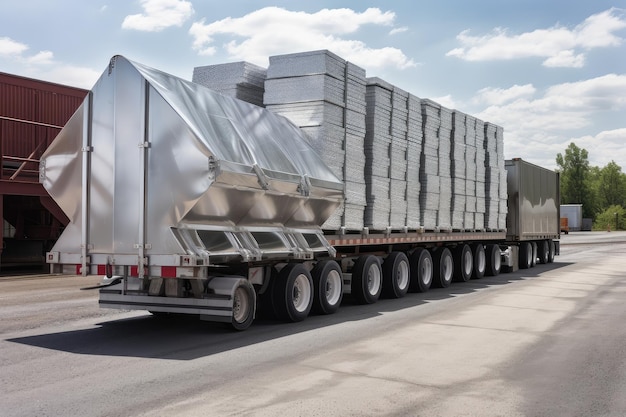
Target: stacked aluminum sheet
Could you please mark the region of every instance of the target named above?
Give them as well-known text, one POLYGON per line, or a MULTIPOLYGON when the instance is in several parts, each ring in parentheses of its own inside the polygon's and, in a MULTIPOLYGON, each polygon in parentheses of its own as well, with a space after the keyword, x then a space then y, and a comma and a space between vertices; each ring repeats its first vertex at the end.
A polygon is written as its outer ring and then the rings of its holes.
POLYGON ((482 229, 484 220, 482 218, 478 223, 476 219, 478 207, 477 202, 478 201, 476 192, 477 186, 477 141, 476 126, 477 120, 473 116, 465 115, 465 162, 466 192, 464 222, 465 229, 469 230, 482 229))
POLYGON ((231 96, 255 105, 263 106, 264 85, 267 71, 263 68, 247 62, 235 62, 208 66, 194 67, 192 81, 199 84, 226 95, 231 96))
POLYGON ((491 123, 484 123, 485 170, 486 168, 485 185, 486 202, 485 221, 485 227, 489 229, 497 230, 506 228, 506 172, 504 160, 501 156, 503 153, 503 137, 502 128, 491 123))
POLYGON ((366 227, 372 230, 394 230, 423 228, 429 230, 504 230, 506 226, 507 199, 502 128, 456 110, 449 109, 431 100, 419 98, 379 78, 367 78, 364 70, 325 50, 270 57, 270 65, 267 71, 243 62, 221 66, 199 67, 194 70, 194 79, 216 90, 229 93, 228 88, 242 88, 243 84, 264 88, 263 104, 272 111, 288 118, 304 132, 313 147, 331 169, 345 183, 345 203, 322 227, 329 230, 345 229, 359 231, 366 227))
POLYGON ((345 203, 325 224, 323 228, 337 230, 343 227, 349 230, 362 230, 364 226, 364 215, 366 204, 366 193, 364 143, 366 129, 365 120, 365 70, 349 62, 326 50, 275 56, 271 56, 265 83, 264 105, 269 109, 288 118, 303 130, 311 143, 334 173, 345 182, 345 203))
POLYGON ((421 106, 423 125, 423 140, 422 153, 420 163, 420 181, 421 185, 420 202, 421 214, 420 212, 421 225, 428 230, 433 230, 438 228, 439 221, 438 218, 441 187, 439 163, 439 147, 441 142, 439 134, 441 123, 441 105, 428 99, 422 99, 421 106))
POLYGON ((422 143, 422 120, 420 99, 413 95, 390 84, 379 78, 373 77, 367 79, 366 101, 367 105, 365 145, 367 197, 367 205, 365 213, 365 226, 375 230, 395 229, 415 229, 421 227, 420 214, 420 159, 422 143))
POLYGON ((451 193, 452 193, 451 212, 451 225, 453 229, 458 230, 470 229, 465 223, 466 199, 467 194, 466 189, 466 168, 467 164, 466 159, 466 115, 458 111, 453 111, 452 116, 451 149, 450 156, 451 166, 450 172, 452 184, 451 193))

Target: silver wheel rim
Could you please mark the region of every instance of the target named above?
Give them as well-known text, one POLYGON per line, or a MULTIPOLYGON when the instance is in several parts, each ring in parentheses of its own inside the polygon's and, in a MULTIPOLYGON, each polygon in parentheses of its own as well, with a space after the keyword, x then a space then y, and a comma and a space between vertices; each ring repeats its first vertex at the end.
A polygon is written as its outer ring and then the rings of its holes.
POLYGON ((250 301, 246 289, 240 286, 235 290, 233 304, 233 316, 234 320, 238 323, 243 323, 247 318, 249 314, 250 306, 250 301))
POLYGON ((428 286, 431 284, 433 272, 433 267, 432 260, 429 258, 425 258, 422 263, 421 267, 420 268, 420 278, 424 286, 428 286))
POLYGON ((408 287, 410 279, 409 274, 409 268, 408 263, 403 260, 399 264, 397 270, 396 277, 396 281, 398 288, 402 290, 408 287))
POLYGON ((367 289, 370 294, 374 295, 378 293, 381 287, 381 273, 380 269, 376 264, 372 264, 368 270, 367 277, 367 289))
POLYGON ((445 256, 443 260, 444 277, 445 281, 451 281, 452 277, 453 269, 453 261, 451 257, 449 256, 445 256))
POLYGON ((498 247, 496 247, 495 250, 494 268, 495 270, 499 270, 501 266, 501 256, 500 251, 498 247))
POLYGON ((463 266, 465 274, 466 275, 470 275, 472 271, 472 256, 471 251, 466 251, 465 253, 464 251, 463 262, 463 266))
POLYGON ((342 293, 342 278, 340 273, 336 270, 332 270, 327 277, 325 291, 325 295, 327 303, 332 306, 336 305, 339 301, 342 293))
POLYGON ((482 272, 483 271, 485 270, 486 266, 486 257, 484 251, 479 251, 478 254, 477 270, 482 272))
POLYGON ((311 299, 311 289, 308 277, 304 274, 300 274, 295 278, 294 283, 292 289, 292 294, 293 306, 295 310, 301 313, 306 311, 308 307, 309 303, 311 299))

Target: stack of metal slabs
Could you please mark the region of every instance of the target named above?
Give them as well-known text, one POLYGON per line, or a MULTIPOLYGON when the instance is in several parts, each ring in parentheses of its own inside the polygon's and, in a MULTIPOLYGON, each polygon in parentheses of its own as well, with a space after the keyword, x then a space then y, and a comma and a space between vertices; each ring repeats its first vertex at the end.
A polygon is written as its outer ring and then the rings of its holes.
POLYGON ((208 66, 194 67, 192 81, 199 84, 226 95, 231 96, 255 105, 263 106, 264 85, 267 71, 263 68, 247 62, 235 62, 208 66))
POLYGON ((364 141, 366 128, 365 123, 365 70, 344 60, 331 52, 324 50, 275 56, 270 57, 265 86, 264 104, 269 109, 288 118, 303 130, 313 146, 336 175, 344 181, 346 198, 343 206, 322 226, 326 229, 337 230, 343 227, 349 230, 362 230, 366 200, 364 141))
MULTIPOLYGON (((466 199, 464 219, 464 225, 467 230, 475 230, 476 228, 477 197, 476 196, 476 155, 477 151, 476 146, 476 118, 466 114, 465 121, 465 170, 466 180, 465 184, 466 192, 466 199)), ((483 227, 482 222, 479 227, 483 227)))
MULTIPOLYGON (((364 151, 366 160, 365 173, 367 203, 364 222, 367 227, 377 230, 383 230, 390 226, 391 204, 391 174, 392 152, 392 136, 393 86, 379 78, 368 78, 366 86, 366 130, 364 151)), ((396 183, 396 193, 398 187, 396 183)))
POLYGON ((218 91, 257 105, 261 105, 289 119, 304 132, 310 143, 335 175, 343 181, 345 202, 322 227, 328 230, 344 229, 358 231, 366 227, 373 230, 425 229, 430 230, 502 230, 506 228, 507 197, 502 128, 461 112, 449 109, 431 100, 419 98, 379 78, 366 78, 365 70, 325 50, 272 56, 268 70, 244 62, 198 67, 194 69, 193 81, 218 91))
POLYGON ((420 212, 420 193, 421 189, 420 180, 420 158, 422 150, 423 134, 422 125, 421 99, 409 93, 407 100, 408 116, 407 125, 408 125, 407 136, 407 154, 406 158, 407 162, 406 178, 407 190, 406 196, 407 204, 406 224, 408 228, 413 229, 421 227, 420 212))
POLYGON ((499 203, 499 190, 500 182, 498 158, 496 140, 496 125, 489 123, 484 123, 484 130, 485 167, 485 197, 486 201, 485 224, 485 228, 494 230, 498 229, 498 216, 500 208, 499 203))
POLYGON ((466 148, 465 140, 466 132, 466 115, 458 111, 453 111, 452 116, 451 149, 450 157, 451 161, 451 165, 450 170, 452 185, 451 220, 452 228, 458 230, 470 229, 465 224, 466 196, 466 156, 465 152, 466 148))
POLYGON ((505 167, 504 152, 504 134, 502 126, 496 126, 496 148, 498 160, 498 165, 500 170, 499 177, 499 209, 497 225, 499 230, 506 230, 506 217, 508 212, 507 199, 508 201, 507 186, 507 171, 505 167))
POLYGON ((426 230, 436 230, 439 226, 439 206, 441 188, 439 162, 439 147, 441 143, 439 134, 441 126, 441 105, 428 99, 421 99, 421 106, 423 122, 423 142, 420 166, 420 175, 421 191, 420 196, 421 222, 426 230))

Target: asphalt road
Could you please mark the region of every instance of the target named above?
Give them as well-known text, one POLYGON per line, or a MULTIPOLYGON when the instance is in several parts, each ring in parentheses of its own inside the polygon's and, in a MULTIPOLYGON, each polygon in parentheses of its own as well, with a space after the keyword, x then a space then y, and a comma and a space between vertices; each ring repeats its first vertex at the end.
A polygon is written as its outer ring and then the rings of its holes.
POLYGON ((0 278, 0 416, 473 416, 626 416, 626 233, 606 232, 563 235, 561 253, 553 264, 479 280, 365 306, 346 301, 338 313, 331 316, 311 316, 303 323, 289 324, 260 320, 244 333, 235 333, 220 325, 187 319, 157 319, 145 313, 98 309, 97 293, 77 290, 98 281, 96 277, 44 277, 0 278))

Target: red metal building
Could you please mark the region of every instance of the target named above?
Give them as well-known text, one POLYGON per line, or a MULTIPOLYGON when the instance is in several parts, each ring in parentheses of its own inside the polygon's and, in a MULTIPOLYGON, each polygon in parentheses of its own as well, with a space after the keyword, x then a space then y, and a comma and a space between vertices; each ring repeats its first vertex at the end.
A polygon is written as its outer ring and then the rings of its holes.
POLYGON ((44 254, 48 247, 58 236, 69 220, 48 195, 38 181, 39 158, 82 102, 89 91, 76 88, 18 76, 0 72, 0 217, 4 219, 2 241, 0 248, 0 268, 12 265, 39 264, 44 263, 44 254))

